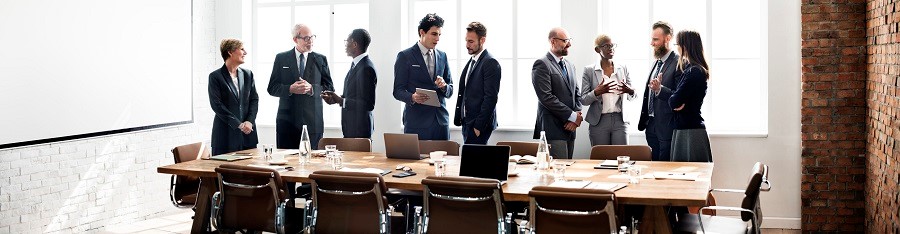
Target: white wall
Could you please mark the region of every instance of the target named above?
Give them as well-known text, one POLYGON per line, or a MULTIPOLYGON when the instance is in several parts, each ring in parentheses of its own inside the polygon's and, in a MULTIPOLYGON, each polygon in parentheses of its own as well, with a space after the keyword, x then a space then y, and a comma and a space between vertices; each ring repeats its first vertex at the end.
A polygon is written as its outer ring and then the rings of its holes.
POLYGON ((193 0, 193 77, 184 79, 193 79, 194 124, 88 139, 39 145, 0 151, 0 233, 17 233, 56 232, 71 233, 99 232, 106 226, 119 223, 128 223, 178 212, 169 202, 168 193, 169 176, 156 173, 156 167, 173 163, 170 149, 175 146, 209 139, 212 116, 206 92, 207 74, 221 65, 216 38, 215 2, 211 0, 193 0))

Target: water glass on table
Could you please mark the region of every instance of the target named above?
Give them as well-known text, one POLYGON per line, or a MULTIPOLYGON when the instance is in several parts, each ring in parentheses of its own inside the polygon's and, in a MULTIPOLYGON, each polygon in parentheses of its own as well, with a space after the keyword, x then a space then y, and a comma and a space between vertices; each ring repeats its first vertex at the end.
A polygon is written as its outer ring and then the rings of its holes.
POLYGON ((642 167, 631 165, 628 170, 629 178, 629 182, 632 184, 639 184, 642 176, 642 167))
POLYGON ((622 174, 626 174, 630 165, 630 157, 628 156, 618 156, 617 159, 618 171, 622 174))
POLYGON ((551 164, 552 168, 552 174, 554 178, 555 181, 564 181, 565 179, 565 171, 567 166, 566 162, 558 160, 553 160, 551 164))
POLYGON ((434 166, 435 176, 445 176, 446 174, 446 162, 444 158, 439 158, 441 159, 435 159, 434 162, 434 166))
POLYGON ((325 146, 326 154, 326 159, 330 164, 333 159, 335 152, 337 152, 337 148, 336 145, 327 145, 325 146))
POLYGON ((338 151, 334 151, 336 152, 332 153, 330 163, 331 161, 331 166, 333 170, 338 170, 342 169, 343 156, 343 152, 338 151))

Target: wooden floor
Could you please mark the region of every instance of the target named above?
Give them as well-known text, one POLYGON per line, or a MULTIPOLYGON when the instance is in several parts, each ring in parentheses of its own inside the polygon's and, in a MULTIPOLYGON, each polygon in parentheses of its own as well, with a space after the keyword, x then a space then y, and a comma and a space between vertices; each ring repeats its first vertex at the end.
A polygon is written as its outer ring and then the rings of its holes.
MULTIPOLYGON (((191 216, 194 214, 189 210, 185 210, 182 212, 177 214, 159 217, 139 222, 115 225, 104 228, 100 233, 155 233, 159 234, 182 233, 190 233, 192 223, 191 216)), ((791 229, 762 229, 763 234, 798 234, 802 231, 791 229)))

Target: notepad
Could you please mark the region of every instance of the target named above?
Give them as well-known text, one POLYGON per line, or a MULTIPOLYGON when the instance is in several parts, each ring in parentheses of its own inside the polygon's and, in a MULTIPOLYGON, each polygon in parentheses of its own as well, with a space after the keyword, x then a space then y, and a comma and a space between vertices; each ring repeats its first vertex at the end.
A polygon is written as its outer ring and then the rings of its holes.
POLYGON ((653 174, 654 178, 659 179, 685 180, 693 181, 698 179, 700 173, 698 172, 654 172, 653 174))
POLYGON ((621 183, 616 183, 596 182, 592 182, 583 188, 588 189, 600 189, 614 191, 621 189, 627 186, 627 184, 621 183))
POLYGON ((293 170, 293 167, 289 166, 277 166, 258 164, 250 164, 247 166, 262 168, 272 169, 280 172, 293 170))
POLYGON ((376 168, 352 168, 344 167, 338 171, 353 172, 376 173, 382 175, 386 175, 390 173, 392 171, 388 170, 384 170, 376 168))
MULTIPOLYGON (((618 164, 617 160, 603 160, 601 163, 595 166, 594 165, 594 169, 616 169, 618 168, 618 164)), ((629 163, 630 165, 634 165, 636 161, 629 161, 629 163)))
POLYGON ((234 161, 252 158, 251 156, 245 156, 227 155, 215 155, 217 156, 212 156, 209 158, 213 160, 228 161, 234 161))
POLYGON ((559 180, 561 181, 556 181, 550 184, 549 186, 553 187, 574 188, 583 188, 592 182, 588 181, 580 180, 559 180))

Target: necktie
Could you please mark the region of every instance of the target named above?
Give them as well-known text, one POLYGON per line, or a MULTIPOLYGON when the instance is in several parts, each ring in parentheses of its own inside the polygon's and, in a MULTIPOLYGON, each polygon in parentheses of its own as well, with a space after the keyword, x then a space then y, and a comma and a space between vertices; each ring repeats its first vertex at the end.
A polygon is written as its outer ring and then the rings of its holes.
MULTIPOLYGON (((654 103, 655 97, 656 95, 650 91, 651 92, 648 96, 648 110, 649 116, 654 116, 655 111, 654 110, 654 103)), ((661 60, 657 60, 656 63, 655 68, 652 74, 650 79, 654 79, 658 76, 663 64, 661 60)))
POLYGON ((298 62, 299 73, 301 77, 304 75, 305 67, 306 63, 306 59, 304 54, 302 52, 300 55, 300 58, 298 62))
POLYGON ((433 50, 429 50, 427 53, 426 63, 430 77, 430 78, 434 78, 435 77, 434 72, 435 74, 435 66, 434 61, 433 50))
POLYGON ((567 69, 563 60, 559 60, 559 65, 563 74, 562 75, 563 78, 568 86, 571 86, 569 79, 570 79, 569 76, 567 69))
POLYGON ((470 58, 470 59, 467 65, 467 69, 465 77, 460 82, 460 93, 462 106, 461 110, 462 114, 462 118, 465 118, 466 114, 465 105, 466 100, 465 95, 466 85, 467 81, 470 77, 475 64, 474 59, 470 58))

